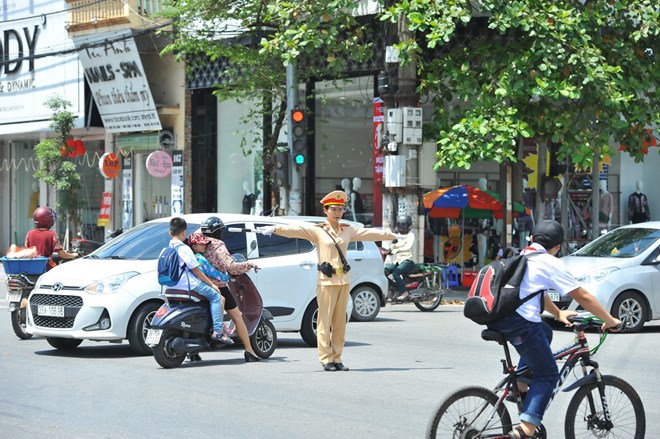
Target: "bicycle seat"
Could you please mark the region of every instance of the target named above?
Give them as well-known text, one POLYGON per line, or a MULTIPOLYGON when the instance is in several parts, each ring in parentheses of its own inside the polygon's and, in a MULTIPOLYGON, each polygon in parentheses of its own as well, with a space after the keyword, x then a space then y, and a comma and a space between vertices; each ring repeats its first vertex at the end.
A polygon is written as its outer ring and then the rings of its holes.
POLYGON ((506 340, 503 335, 499 332, 495 330, 486 329, 481 332, 481 336, 483 340, 490 341, 495 341, 499 343, 500 344, 505 344, 506 340))

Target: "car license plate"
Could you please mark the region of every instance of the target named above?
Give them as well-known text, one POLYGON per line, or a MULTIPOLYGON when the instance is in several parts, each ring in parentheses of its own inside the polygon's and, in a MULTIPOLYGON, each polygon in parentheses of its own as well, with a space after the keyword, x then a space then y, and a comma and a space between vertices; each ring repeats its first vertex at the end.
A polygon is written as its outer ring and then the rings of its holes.
POLYGON ((16 293, 9 291, 7 294, 7 299, 6 301, 10 303, 13 302, 20 302, 21 300, 21 294, 20 292, 16 293))
POLYGON ((550 298, 553 302, 559 302, 560 300, 560 294, 556 292, 548 292, 548 294, 550 298))
POLYGON ((64 317, 64 306, 41 305, 38 305, 37 314, 41 316, 60 317, 64 317))
POLYGON ((147 333, 147 335, 145 339, 145 343, 149 346, 156 346, 160 340, 161 335, 163 330, 159 329, 149 329, 147 333))

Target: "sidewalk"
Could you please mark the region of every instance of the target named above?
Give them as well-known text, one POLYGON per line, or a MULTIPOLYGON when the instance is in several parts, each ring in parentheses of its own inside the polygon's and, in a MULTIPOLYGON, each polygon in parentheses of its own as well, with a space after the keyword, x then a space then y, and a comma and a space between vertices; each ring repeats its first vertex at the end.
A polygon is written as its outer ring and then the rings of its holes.
POLYGON ((470 288, 460 286, 453 288, 447 293, 443 297, 443 301, 447 304, 462 304, 466 299, 470 288))

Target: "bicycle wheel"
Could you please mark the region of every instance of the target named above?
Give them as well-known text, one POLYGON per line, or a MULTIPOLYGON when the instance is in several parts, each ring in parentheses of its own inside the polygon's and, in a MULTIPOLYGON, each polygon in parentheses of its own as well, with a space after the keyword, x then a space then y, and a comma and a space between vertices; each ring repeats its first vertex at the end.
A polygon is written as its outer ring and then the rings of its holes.
POLYGON ((643 439, 645 435, 645 413, 642 401, 632 386, 620 378, 608 375, 603 377, 605 388, 606 402, 611 420, 611 426, 605 418, 597 383, 590 383, 578 389, 571 400, 567 409, 565 424, 565 437, 569 439, 593 437, 600 438, 626 438, 643 439))
POLYGON ((451 395, 441 403, 428 424, 426 438, 460 438, 467 439, 471 438, 494 437, 508 434, 511 429, 511 421, 510 416, 504 404, 498 405, 495 416, 494 408, 499 398, 491 391, 485 388, 473 386, 460 389, 451 395))

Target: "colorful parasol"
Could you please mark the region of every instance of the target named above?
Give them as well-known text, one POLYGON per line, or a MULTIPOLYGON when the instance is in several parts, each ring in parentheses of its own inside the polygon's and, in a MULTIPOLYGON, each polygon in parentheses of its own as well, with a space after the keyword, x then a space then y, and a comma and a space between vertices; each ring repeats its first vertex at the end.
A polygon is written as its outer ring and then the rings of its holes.
POLYGON ((423 195, 423 201, 426 212, 433 218, 460 218, 462 210, 467 209, 477 209, 482 212, 475 211, 473 215, 484 213, 488 216, 470 216, 474 218, 478 217, 483 218, 492 215, 503 215, 503 208, 501 203, 488 193, 478 188, 467 185, 460 185, 436 189, 423 195))

